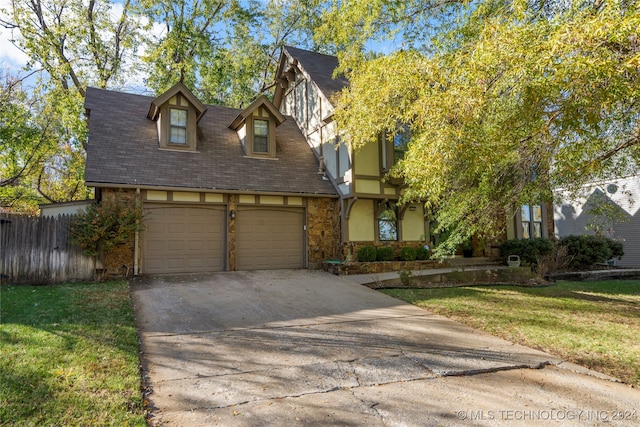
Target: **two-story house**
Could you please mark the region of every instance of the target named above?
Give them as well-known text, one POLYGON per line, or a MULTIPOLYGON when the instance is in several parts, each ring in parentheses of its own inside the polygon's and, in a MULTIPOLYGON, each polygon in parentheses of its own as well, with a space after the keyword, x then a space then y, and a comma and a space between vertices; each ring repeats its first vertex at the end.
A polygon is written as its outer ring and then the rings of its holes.
MULTIPOLYGON (((157 98, 88 88, 85 103, 89 125, 89 139, 85 177, 88 186, 95 187, 97 200, 138 200, 145 207, 144 231, 112 260, 110 270, 122 268, 137 274, 292 268, 315 268, 328 259, 352 259, 362 245, 401 247, 421 245, 429 241, 429 222, 421 202, 399 204, 403 183, 385 179, 386 172, 403 156, 407 141, 402 134, 392 141, 386 137, 355 152, 341 138, 333 117, 332 97, 349 83, 345 79, 333 76, 338 58, 285 46, 282 52, 273 104, 263 95, 243 110, 202 104, 187 87, 179 83, 157 98)), ((507 237, 524 237, 548 233, 546 208, 529 207, 507 221, 507 237)))

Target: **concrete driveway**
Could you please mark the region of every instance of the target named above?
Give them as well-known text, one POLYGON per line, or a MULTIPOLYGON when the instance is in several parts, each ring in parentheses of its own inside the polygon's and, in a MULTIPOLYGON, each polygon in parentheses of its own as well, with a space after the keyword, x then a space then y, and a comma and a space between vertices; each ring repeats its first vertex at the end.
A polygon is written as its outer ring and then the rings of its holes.
POLYGON ((151 409, 151 426, 309 426, 332 425, 346 426, 557 425, 638 425, 640 421, 640 392, 611 379, 564 362, 547 354, 490 336, 322 271, 286 271, 230 272, 196 276, 164 276, 140 278, 132 281, 132 293, 142 345, 143 374, 151 409))

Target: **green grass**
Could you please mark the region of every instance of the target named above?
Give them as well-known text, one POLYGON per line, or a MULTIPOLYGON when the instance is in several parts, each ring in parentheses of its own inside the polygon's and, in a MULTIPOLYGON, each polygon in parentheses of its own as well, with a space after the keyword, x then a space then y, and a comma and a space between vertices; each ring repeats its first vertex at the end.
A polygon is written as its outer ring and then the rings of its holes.
POLYGON ((0 294, 0 426, 87 426, 92 425, 109 426, 146 426, 141 394, 137 335, 127 283, 123 280, 104 283, 80 283, 49 286, 1 286, 0 294))
POLYGON ((545 351, 567 360, 610 375, 636 387, 640 386, 640 281, 602 281, 598 282, 560 282, 553 286, 544 287, 487 286, 421 289, 386 289, 385 293, 426 309, 508 340, 545 351))

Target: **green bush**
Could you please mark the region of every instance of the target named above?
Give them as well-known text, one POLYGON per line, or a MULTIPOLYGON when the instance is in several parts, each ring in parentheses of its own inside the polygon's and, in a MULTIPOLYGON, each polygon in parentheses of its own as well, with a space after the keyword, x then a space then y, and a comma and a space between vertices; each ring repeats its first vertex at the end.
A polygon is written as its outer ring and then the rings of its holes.
POLYGON ((591 268, 598 263, 603 263, 612 258, 622 256, 624 253, 621 243, 604 237, 590 236, 582 235, 584 236, 568 236, 563 238, 559 241, 559 245, 566 246, 568 251, 568 255, 571 259, 569 265, 571 269, 583 270, 591 268))
POLYGON ((416 248, 416 259, 419 260, 427 260, 429 257, 429 251, 423 247, 421 247, 423 246, 416 248))
POLYGON ((613 239, 606 239, 607 242, 612 252, 612 258, 618 258, 623 256, 624 255, 624 251, 622 242, 611 240, 613 239))
POLYGON ((501 256, 507 257, 510 255, 518 255, 523 264, 535 267, 543 256, 550 254, 554 250, 554 245, 551 240, 543 238, 538 238, 534 239, 510 240, 503 243, 500 247, 501 256))
POLYGON ((380 261, 392 261, 393 259, 393 248, 389 247, 379 247, 377 250, 377 260, 380 261))
POLYGON ((376 261, 376 255, 377 257, 376 249, 372 246, 364 246, 359 249, 357 253, 358 261, 361 262, 372 262, 376 261))
POLYGON ((417 254, 417 250, 411 247, 403 247, 400 251, 400 259, 404 261, 412 261, 416 260, 417 254))

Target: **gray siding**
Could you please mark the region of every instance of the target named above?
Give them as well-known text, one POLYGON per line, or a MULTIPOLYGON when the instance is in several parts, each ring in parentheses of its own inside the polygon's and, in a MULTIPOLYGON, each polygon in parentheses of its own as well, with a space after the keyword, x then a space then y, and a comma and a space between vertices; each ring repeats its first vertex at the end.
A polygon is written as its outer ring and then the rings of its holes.
POLYGON ((595 234, 590 227, 594 224, 599 224, 605 236, 623 242, 625 254, 622 259, 616 261, 616 265, 625 267, 640 268, 640 177, 635 176, 626 178, 616 179, 596 185, 586 187, 578 200, 570 200, 566 194, 561 194, 562 204, 555 206, 554 213, 556 236, 561 237, 572 235, 595 234), (594 215, 591 209, 601 203, 607 204, 609 210, 615 213, 614 219, 607 218, 601 215, 594 215))

